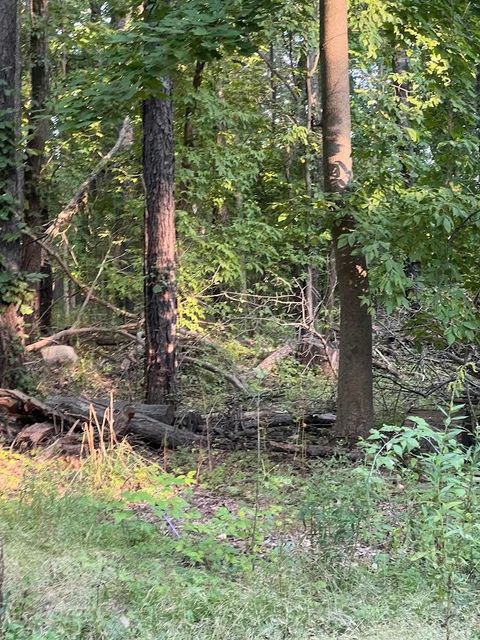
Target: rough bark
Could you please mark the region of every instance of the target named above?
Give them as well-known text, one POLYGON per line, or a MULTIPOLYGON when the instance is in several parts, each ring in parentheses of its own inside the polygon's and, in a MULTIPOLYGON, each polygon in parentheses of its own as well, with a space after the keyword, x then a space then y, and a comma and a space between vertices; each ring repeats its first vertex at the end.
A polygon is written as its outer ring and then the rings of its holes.
MULTIPOLYGON (((28 116, 28 124, 29 136, 25 169, 25 222, 35 233, 40 233, 42 227, 48 220, 48 213, 42 190, 42 172, 45 162, 45 148, 49 133, 49 122, 47 110, 47 103, 49 92, 48 53, 48 0, 31 0, 30 11, 31 28, 30 39, 30 60, 31 104, 28 116)), ((27 273, 42 274, 42 280, 36 283, 33 290, 33 313, 28 319, 30 333, 34 335, 41 329, 49 329, 53 294, 51 268, 39 244, 34 242, 25 242, 23 253, 23 268, 27 273)))
POLYGON ((165 97, 151 97, 145 100, 143 107, 143 172, 145 188, 145 255, 144 259, 145 279, 144 293, 145 301, 145 334, 146 338, 145 373, 145 402, 155 404, 174 400, 176 388, 176 284, 174 174, 174 156, 172 82, 169 77, 163 79, 165 97))
POLYGON ((20 230, 23 186, 21 164, 17 148, 19 136, 20 94, 20 44, 19 35, 20 29, 19 4, 17 0, 2 0, 0 7, 0 122, 1 126, 0 131, 0 270, 3 276, 0 288, 0 385, 15 386, 20 383, 22 372, 23 348, 22 341, 23 337, 22 318, 20 313, 21 293, 15 289, 20 281, 21 259, 21 237, 20 230))
MULTIPOLYGON (((340 347, 337 402, 338 406, 335 432, 337 436, 352 439, 367 435, 373 423, 372 322, 367 308, 360 299, 368 294, 368 276, 365 261, 361 256, 354 255, 351 245, 339 247, 339 239, 354 228, 355 223, 351 215, 346 213, 333 223, 333 238, 335 246, 341 316, 340 323, 340 347)), ((342 205, 342 196, 349 188, 352 182, 351 127, 349 87, 348 34, 348 0, 321 0, 321 60, 323 116, 324 184, 326 193, 339 194, 337 204, 342 205)))

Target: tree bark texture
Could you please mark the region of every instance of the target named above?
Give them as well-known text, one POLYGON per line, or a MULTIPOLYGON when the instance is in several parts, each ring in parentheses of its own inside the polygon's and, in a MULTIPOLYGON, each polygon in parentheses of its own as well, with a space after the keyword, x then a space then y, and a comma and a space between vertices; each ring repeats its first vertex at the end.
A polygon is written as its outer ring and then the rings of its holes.
POLYGON ((21 238, 20 229, 23 185, 21 166, 18 151, 20 107, 20 75, 19 4, 17 0, 0 0, 0 244, 0 273, 2 277, 0 285, 0 386, 15 386, 20 384, 22 374, 23 356, 23 332, 20 305, 22 301, 22 291, 18 288, 20 284, 21 252, 21 238))
MULTIPOLYGON (((362 257, 354 254, 354 249, 348 245, 339 247, 339 238, 353 230, 355 223, 353 218, 346 210, 340 220, 334 221, 333 230, 341 314, 340 325, 340 349, 338 383, 336 436, 352 439, 367 435, 373 423, 372 358, 372 320, 367 308, 360 299, 368 294, 368 276, 365 261, 362 257)), ((321 62, 323 119, 324 185, 326 193, 339 194, 338 205, 344 206, 341 197, 349 188, 353 179, 351 145, 351 127, 349 87, 348 34, 348 0, 321 0, 321 62)))
MULTIPOLYGON (((42 189, 42 173, 45 162, 45 148, 49 133, 49 120, 47 110, 47 103, 49 92, 48 49, 48 0, 31 0, 30 68, 31 84, 31 105, 28 117, 29 136, 25 169, 25 222, 35 233, 40 234, 43 225, 48 222, 48 213, 42 189)), ((33 314, 28 318, 29 331, 35 335, 42 328, 47 330, 50 325, 51 309, 53 301, 53 287, 51 267, 40 245, 35 242, 29 241, 24 243, 22 265, 25 272, 43 275, 42 279, 34 287, 32 304, 33 314)))
POLYGON ((173 401, 176 388, 176 267, 175 248, 176 244, 174 188, 174 152, 172 86, 170 77, 163 79, 165 94, 162 98, 152 97, 145 100, 143 107, 143 172, 145 188, 145 243, 144 274, 146 354, 145 369, 145 397, 147 403, 159 403, 173 401))

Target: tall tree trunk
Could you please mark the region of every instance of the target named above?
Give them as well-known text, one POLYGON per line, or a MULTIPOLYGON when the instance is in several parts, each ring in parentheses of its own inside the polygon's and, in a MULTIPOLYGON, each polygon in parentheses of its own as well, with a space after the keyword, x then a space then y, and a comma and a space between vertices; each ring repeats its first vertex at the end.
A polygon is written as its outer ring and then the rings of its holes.
MULTIPOLYGON (((409 125, 407 117, 408 103, 408 96, 410 89, 409 84, 405 77, 408 71, 408 58, 404 49, 395 49, 393 56, 393 70, 397 77, 395 83, 395 93, 399 107, 398 112, 398 122, 401 128, 405 130, 409 125)), ((405 161, 405 154, 413 154, 413 146, 410 141, 408 144, 400 148, 402 172, 406 186, 410 188, 413 184, 413 178, 410 169, 405 161)))
POLYGON ((150 97, 145 101, 143 107, 143 173, 146 193, 145 220, 145 328, 146 338, 145 393, 147 403, 173 402, 176 386, 176 275, 175 252, 176 241, 175 228, 174 177, 174 152, 172 86, 170 78, 163 78, 165 98, 150 97))
POLYGON ((17 0, 2 0, 0 4, 0 122, 2 126, 0 130, 0 268, 2 277, 0 287, 0 387, 14 387, 21 384, 23 369, 23 333, 20 309, 22 295, 21 280, 21 235, 20 230, 23 186, 21 164, 18 151, 20 104, 20 29, 19 4, 17 0))
MULTIPOLYGON (((313 144, 316 133, 316 124, 320 119, 320 89, 317 74, 319 58, 319 42, 316 47, 309 50, 305 58, 305 96, 306 100, 305 123, 308 134, 308 141, 305 151, 304 166, 306 191, 308 196, 312 198, 312 185, 313 179, 320 181, 322 163, 321 154, 312 150, 318 146, 313 144)), ((310 263, 307 267, 307 271, 305 291, 306 303, 306 323, 309 330, 314 330, 316 317, 320 301, 318 286, 319 275, 317 265, 310 263)), ((317 26, 319 8, 317 3, 315 14, 317 26)))
MULTIPOLYGON (((197 61, 195 67, 192 84, 193 90, 191 101, 186 107, 184 119, 184 134, 183 138, 184 146, 188 148, 193 148, 195 140, 193 118, 197 106, 195 93, 196 94, 201 86, 203 78, 203 71, 206 63, 202 61, 197 61)), ((190 168, 190 162, 184 161, 185 168, 190 168)))
MULTIPOLYGON (((25 185, 26 223, 36 234, 41 233, 41 227, 48 222, 48 213, 42 188, 42 172, 45 162, 45 148, 49 133, 49 123, 47 109, 49 89, 48 60, 48 0, 31 0, 31 34, 30 38, 31 60, 31 104, 28 123, 29 131, 28 152, 25 170, 25 185)), ((40 274, 44 277, 36 284, 33 293, 33 313, 28 319, 29 331, 35 335, 40 328, 49 329, 53 299, 53 288, 51 267, 40 246, 34 242, 25 242, 23 254, 23 268, 26 272, 40 274)))
MULTIPOLYGON (((353 248, 348 245, 339 247, 339 237, 353 230, 355 222, 352 216, 345 212, 342 218, 334 223, 333 228, 341 314, 340 325, 340 348, 337 407, 336 436, 352 439, 367 435, 373 423, 372 359, 372 322, 367 307, 362 304, 361 297, 368 294, 368 276, 365 261, 362 257, 353 254, 353 248)), ((349 91, 348 30, 348 0, 321 0, 321 61, 323 120, 324 186, 326 192, 339 194, 338 204, 342 204, 342 196, 349 188, 353 179, 351 149, 351 125, 349 91)))

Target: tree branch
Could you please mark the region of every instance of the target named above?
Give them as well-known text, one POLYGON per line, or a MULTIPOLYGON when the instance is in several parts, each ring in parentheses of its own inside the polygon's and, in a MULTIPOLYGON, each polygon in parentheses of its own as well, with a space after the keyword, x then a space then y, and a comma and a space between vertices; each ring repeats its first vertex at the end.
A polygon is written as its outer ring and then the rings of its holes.
POLYGON ((124 120, 116 142, 110 150, 100 161, 93 170, 81 184, 69 202, 57 216, 55 220, 48 227, 46 233, 50 240, 54 239, 58 234, 62 232, 77 212, 91 186, 103 170, 111 163, 112 159, 122 151, 130 147, 133 142, 133 128, 129 117, 127 116, 124 120))
MULTIPOLYGON (((81 328, 71 327, 41 339, 26 346, 25 349, 26 352, 35 352, 54 342, 56 342, 72 336, 79 335, 105 333, 109 334, 112 333, 122 335, 133 341, 137 342, 143 346, 143 340, 125 330, 128 325, 123 328, 88 327, 81 328)), ((133 329, 136 325, 130 325, 133 329)))
POLYGON ((249 388, 245 382, 233 374, 225 371, 216 366, 189 356, 182 356, 181 360, 207 370, 213 373, 215 373, 223 377, 236 388, 247 395, 252 396, 253 392, 249 388))
POLYGON ((41 246, 48 255, 55 259, 55 260, 73 283, 86 295, 90 295, 90 299, 119 315, 134 319, 137 319, 137 315, 122 309, 98 297, 91 292, 91 287, 81 282, 72 274, 64 260, 53 247, 35 236, 30 230, 24 228, 23 233, 41 246))
POLYGON ((299 102, 299 97, 295 90, 292 87, 288 81, 272 64, 267 55, 260 51, 257 52, 261 59, 267 66, 270 70, 277 78, 281 80, 282 83, 291 94, 295 102, 299 102))

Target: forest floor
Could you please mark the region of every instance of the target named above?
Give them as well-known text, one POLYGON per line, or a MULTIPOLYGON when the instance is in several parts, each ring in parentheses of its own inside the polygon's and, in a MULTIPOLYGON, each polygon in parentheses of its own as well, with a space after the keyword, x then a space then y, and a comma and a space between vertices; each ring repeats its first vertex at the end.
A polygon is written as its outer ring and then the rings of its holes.
POLYGON ((0 533, 4 547, 3 587, 5 640, 227 640, 280 639, 433 640, 446 638, 446 621, 450 639, 466 640, 480 637, 480 613, 474 587, 464 583, 455 596, 455 607, 447 610, 436 580, 410 552, 405 535, 411 522, 412 489, 386 476, 371 476, 369 468, 344 462, 292 463, 247 453, 215 454, 211 459, 179 451, 167 460, 144 457, 124 443, 85 460, 45 460, 40 453, 28 456, 0 450, 0 533))
MULTIPOLYGON (((0 535, 4 558, 0 571, 4 640, 406 640, 472 640, 480 638, 480 610, 476 580, 462 569, 458 574, 447 557, 439 567, 418 551, 433 546, 431 522, 421 519, 423 504, 418 479, 373 471, 370 463, 341 460, 312 461, 263 451, 223 452, 212 447, 205 451, 180 450, 161 454, 123 442, 94 450, 85 458, 48 457, 46 449, 21 453, 0 447, 0 535)), ((221 349, 189 344, 190 353, 247 377, 257 396, 240 399, 245 409, 255 409, 262 401, 278 403, 284 408, 301 412, 304 407, 332 410, 333 381, 289 357, 266 378, 256 379, 250 375, 256 365, 275 345, 223 340, 221 349)), ((32 387, 40 397, 56 392, 132 400, 141 397, 140 357, 136 345, 100 346, 75 345, 81 358, 73 367, 47 368, 36 353, 31 355, 32 387)), ((417 389, 442 379, 426 358, 424 368, 403 366, 408 384, 394 376, 378 378, 375 395, 378 413, 394 420, 418 399, 417 389)), ((220 377, 199 367, 180 367, 180 388, 183 405, 205 412, 226 407, 239 394, 220 377)), ((453 375, 441 362, 446 382, 453 375)))

